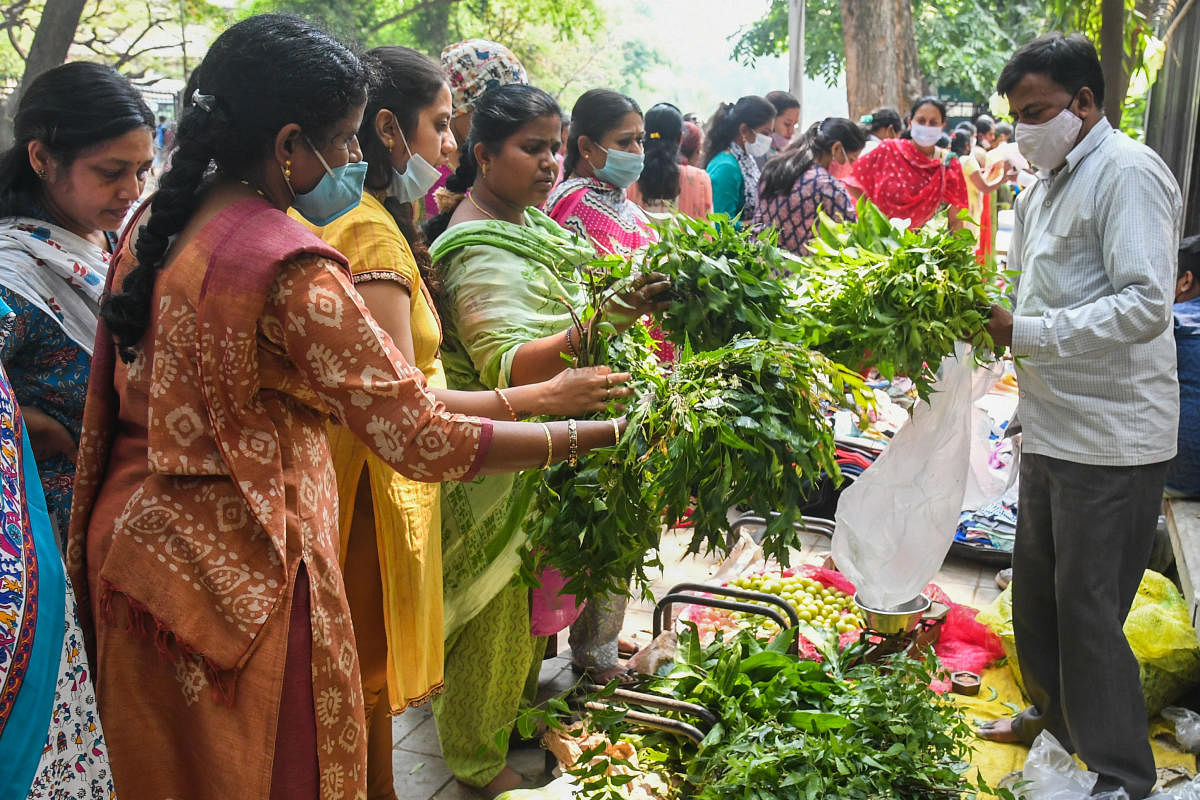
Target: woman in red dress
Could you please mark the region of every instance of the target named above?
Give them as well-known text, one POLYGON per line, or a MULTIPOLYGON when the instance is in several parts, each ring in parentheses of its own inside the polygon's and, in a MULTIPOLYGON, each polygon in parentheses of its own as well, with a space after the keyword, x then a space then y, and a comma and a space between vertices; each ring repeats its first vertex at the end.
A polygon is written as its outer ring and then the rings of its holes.
MULTIPOLYGON (((934 97, 922 97, 912 106, 909 131, 904 137, 885 140, 854 163, 853 178, 870 200, 892 219, 908 219, 910 229, 917 229, 928 223, 944 202, 954 210, 968 207, 966 184, 961 165, 953 154, 936 148, 936 143, 942 134, 946 118, 946 105, 934 97)), ((963 226, 956 210, 949 214, 949 227, 953 230, 963 226)))

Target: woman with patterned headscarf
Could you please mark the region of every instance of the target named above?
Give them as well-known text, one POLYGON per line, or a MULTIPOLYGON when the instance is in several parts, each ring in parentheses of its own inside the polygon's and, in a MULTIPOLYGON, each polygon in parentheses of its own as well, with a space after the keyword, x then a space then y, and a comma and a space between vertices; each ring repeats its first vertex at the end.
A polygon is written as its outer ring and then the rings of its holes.
MULTIPOLYGON (((446 47, 441 53, 440 62, 452 95, 452 112, 450 128, 461 149, 466 143, 475 106, 482 94, 491 88, 512 84, 529 84, 528 77, 524 67, 510 49, 501 44, 483 39, 469 39, 446 47)), ((426 195, 425 208, 427 216, 431 218, 445 209, 455 207, 462 197, 445 191, 444 187, 446 180, 458 166, 459 151, 450 156, 448 166, 437 167, 443 175, 426 195)))

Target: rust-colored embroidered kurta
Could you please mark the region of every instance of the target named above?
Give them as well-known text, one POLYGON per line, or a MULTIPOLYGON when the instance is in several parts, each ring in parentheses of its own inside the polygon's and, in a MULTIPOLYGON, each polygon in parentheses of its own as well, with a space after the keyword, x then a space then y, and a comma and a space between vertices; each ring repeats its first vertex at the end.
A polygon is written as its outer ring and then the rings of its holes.
MULTIPOLYGON (((258 198, 233 204, 209 222, 157 277, 150 330, 133 364, 117 364, 111 336, 100 326, 81 444, 68 558, 77 589, 94 616, 98 692, 119 794, 141 798, 267 798, 275 748, 290 745, 286 732, 275 741, 295 579, 303 562, 311 594, 312 676, 321 798, 365 797, 365 733, 355 645, 339 567, 337 489, 324 428, 330 418, 352 430, 401 474, 437 482, 472 478, 490 444, 491 422, 447 413, 364 308, 340 256, 297 223, 258 198)), ((131 267, 131 255, 123 250, 111 272, 118 283, 131 267)))

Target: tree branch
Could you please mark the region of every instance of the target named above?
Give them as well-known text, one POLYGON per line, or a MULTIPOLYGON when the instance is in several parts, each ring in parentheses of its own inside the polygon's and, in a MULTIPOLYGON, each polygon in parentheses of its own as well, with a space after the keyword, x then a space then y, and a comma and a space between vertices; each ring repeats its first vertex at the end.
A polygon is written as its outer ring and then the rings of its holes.
POLYGON ((460 0, 421 0, 418 3, 392 16, 380 21, 373 23, 368 29, 368 33, 373 34, 412 15, 424 10, 444 5, 451 5, 462 1, 460 0))
POLYGON ((13 49, 21 59, 22 61, 26 61, 28 57, 27 51, 23 51, 16 36, 17 26, 8 26, 6 30, 10 43, 13 49))
POLYGON ((170 44, 150 46, 137 51, 128 51, 118 57, 116 62, 112 66, 118 70, 126 64, 148 53, 160 50, 172 50, 177 48, 178 44, 174 43, 170 44))
POLYGON ((1163 43, 1164 47, 1168 44, 1171 38, 1184 18, 1191 9, 1195 0, 1186 0, 1183 6, 1172 20, 1163 37, 1163 43))

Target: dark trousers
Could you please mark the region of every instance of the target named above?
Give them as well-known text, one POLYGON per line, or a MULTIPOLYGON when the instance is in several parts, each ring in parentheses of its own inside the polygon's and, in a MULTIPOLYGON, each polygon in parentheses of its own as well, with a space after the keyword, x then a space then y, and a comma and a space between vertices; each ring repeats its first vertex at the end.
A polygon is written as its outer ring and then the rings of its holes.
POLYGON ((1121 630, 1150 557, 1167 463, 1130 467, 1093 466, 1027 453, 1022 456, 1012 590, 1013 620, 1020 670, 1032 705, 1017 717, 1016 730, 1028 744, 1045 728, 1100 776, 1095 789, 1097 793, 1124 787, 1133 800, 1147 797, 1157 778, 1148 738, 1147 716, 1136 661, 1121 630))

